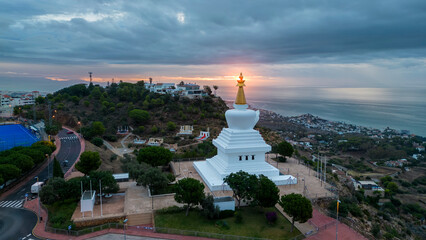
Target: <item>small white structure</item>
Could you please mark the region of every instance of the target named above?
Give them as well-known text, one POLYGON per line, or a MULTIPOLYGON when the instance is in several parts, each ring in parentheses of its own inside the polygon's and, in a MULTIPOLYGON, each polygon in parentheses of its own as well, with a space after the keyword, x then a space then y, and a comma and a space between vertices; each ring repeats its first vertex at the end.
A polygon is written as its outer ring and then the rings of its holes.
POLYGON ((191 135, 193 131, 193 126, 189 125, 182 125, 181 127, 180 125, 180 130, 178 134, 176 135, 191 135))
POLYGON ((91 211, 92 213, 92 218, 93 216, 93 209, 95 201, 95 197, 96 191, 94 190, 90 191, 84 191, 84 193, 83 193, 80 201, 81 211, 83 214, 83 218, 84 216, 84 212, 91 211))
POLYGON ((215 197, 214 200, 214 207, 218 206, 220 210, 220 211, 229 210, 235 211, 235 201, 233 197, 227 196, 225 197, 215 197))
POLYGON ((138 139, 134 139, 133 143, 136 144, 137 144, 141 145, 146 143, 146 140, 138 139))
POLYGON ((218 137, 212 141, 217 148, 218 155, 204 161, 198 161, 193 163, 193 165, 211 191, 230 190, 230 187, 223 182, 223 179, 230 174, 241 170, 251 174, 264 175, 270 179, 277 185, 297 184, 297 179, 290 175, 282 175, 279 170, 265 161, 265 153, 271 151, 271 146, 266 144, 259 132, 253 129, 259 118, 260 112, 248 109, 243 90, 244 83, 243 76, 241 75, 237 86, 239 86, 237 97, 234 105, 235 109, 226 111, 225 115, 227 122, 229 128, 224 128, 218 137))
POLYGON ((147 144, 149 146, 160 146, 163 142, 163 138, 149 138, 149 140, 147 144))
POLYGON ((122 173, 120 174, 112 174, 112 175, 117 182, 125 182, 129 181, 129 173, 122 173))
POLYGON ((209 133, 209 129, 206 131, 200 131, 200 133, 199 137, 194 138, 197 140, 205 141, 204 140, 208 139, 210 135, 209 133))

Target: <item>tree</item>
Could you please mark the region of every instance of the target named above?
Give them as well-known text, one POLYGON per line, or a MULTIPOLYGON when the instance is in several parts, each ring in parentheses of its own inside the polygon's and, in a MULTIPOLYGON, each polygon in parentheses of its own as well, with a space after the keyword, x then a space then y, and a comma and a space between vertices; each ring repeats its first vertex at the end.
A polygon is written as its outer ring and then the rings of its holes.
POLYGON ((43 162, 46 158, 45 154, 40 150, 39 149, 27 147, 19 151, 19 153, 26 155, 32 158, 33 162, 36 164, 43 162))
POLYGON ((137 180, 137 183, 149 188, 151 190, 151 194, 153 195, 157 193, 166 187, 169 182, 168 178, 157 168, 150 167, 139 176, 137 180))
POLYGON ((238 204, 238 208, 240 208, 241 200, 245 199, 250 200, 254 194, 255 189, 256 187, 257 179, 256 175, 251 175, 241 170, 240 171, 236 173, 232 173, 223 179, 225 183, 229 185, 233 192, 233 197, 237 200, 238 204))
POLYGON ((303 223, 312 218, 312 207, 311 202, 300 194, 299 194, 292 193, 287 195, 281 196, 281 198, 279 202, 279 204, 287 214, 291 217, 292 217, 292 222, 291 233, 293 230, 294 226, 294 222, 297 221, 301 223, 303 223))
POLYGON ((219 218, 220 214, 220 210, 219 206, 217 206, 215 207, 214 203, 214 199, 212 195, 209 194, 209 195, 205 197, 201 204, 202 206, 202 215, 203 215, 209 219, 212 219, 219 218))
POLYGON ((254 200, 261 206, 265 208, 272 207, 278 202, 279 198, 279 190, 278 188, 273 181, 272 181, 267 177, 263 175, 260 175, 258 181, 255 194, 254 196, 254 200))
POLYGON ((287 155, 287 157, 291 157, 294 151, 293 146, 292 148, 291 144, 286 141, 282 141, 284 142, 279 143, 277 147, 277 152, 285 158, 287 155))
POLYGON ((57 195, 55 193, 53 186, 49 185, 46 185, 41 189, 39 193, 40 199, 43 204, 47 204, 48 205, 52 204, 57 201, 58 201, 57 195))
MULTIPOLYGON (((45 146, 49 147, 51 151, 52 152, 56 150, 56 148, 55 144, 49 141, 40 141, 38 142, 37 142, 33 144, 32 143, 32 147, 45 146)), ((46 153, 49 154, 50 156, 50 153, 46 153)))
POLYGON ((0 164, 0 175, 3 179, 5 183, 6 182, 8 181, 19 177, 21 173, 21 170, 14 165, 10 164, 0 164))
POLYGON ((134 109, 129 112, 129 117, 133 119, 132 120, 138 124, 142 124, 147 122, 150 118, 150 116, 149 112, 142 110, 138 109, 134 109))
POLYGON ((186 216, 188 216, 189 210, 191 207, 191 205, 197 205, 201 203, 205 197, 204 192, 205 185, 198 180, 191 178, 185 178, 178 181, 175 186, 176 193, 174 198, 178 202, 187 204, 186 216))
POLYGON ((101 163, 100 157, 98 152, 94 152, 86 151, 88 152, 83 152, 80 157, 80 161, 75 165, 76 169, 85 174, 86 175, 87 175, 92 171, 93 171, 97 170, 100 166, 102 162, 101 163))
POLYGON ((106 193, 106 194, 118 192, 119 188, 119 187, 116 181, 111 172, 107 171, 92 171, 90 174, 90 178, 92 182, 93 186, 93 187, 97 192, 99 189, 99 180, 101 180, 101 187, 102 193, 106 193))
POLYGON ((90 130, 92 134, 92 135, 99 136, 103 135, 105 132, 105 128, 102 122, 98 121, 96 121, 92 123, 91 130, 90 130))
POLYGON ((169 150, 162 147, 152 146, 151 147, 147 147, 140 150, 138 154, 137 159, 140 163, 143 162, 150 164, 152 166, 163 166, 168 164, 172 159, 173 155, 169 150))
POLYGON ((170 131, 174 131, 176 128, 176 124, 174 122, 170 121, 167 123, 167 129, 170 131))
POLYGON ((203 85, 204 91, 205 92, 210 96, 212 94, 212 90, 211 90, 210 86, 206 86, 208 85, 204 86, 203 85))
POLYGON ((21 172, 26 172, 30 170, 34 165, 32 158, 26 155, 18 153, 14 153, 7 156, 7 157, 0 160, 0 163, 11 164, 15 165, 17 167, 23 171, 21 172))
POLYGON ((216 92, 219 87, 217 85, 213 85, 214 90, 214 94, 216 97, 216 92))
POLYGON ((388 182, 386 188, 386 190, 390 190, 388 191, 390 196, 391 195, 392 195, 398 192, 398 185, 394 182, 388 182))
POLYGON ((53 164, 53 177, 55 177, 64 178, 64 174, 61 167, 59 162, 56 158, 55 156, 53 164))

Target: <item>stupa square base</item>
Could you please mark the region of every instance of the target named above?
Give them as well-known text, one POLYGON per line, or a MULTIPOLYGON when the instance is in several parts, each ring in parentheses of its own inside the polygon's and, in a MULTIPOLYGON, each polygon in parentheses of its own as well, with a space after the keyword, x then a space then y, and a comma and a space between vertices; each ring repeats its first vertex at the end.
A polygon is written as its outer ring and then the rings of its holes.
MULTIPOLYGON (((228 185, 223 182, 223 177, 206 161, 198 161, 192 163, 195 169, 201 177, 206 185, 209 187, 210 191, 217 191, 232 190, 228 185)), ((277 170, 278 174, 274 176, 266 176, 271 180, 277 185, 284 185, 297 184, 297 180, 294 176, 290 175, 279 175, 279 170, 274 167, 268 163, 264 162, 267 166, 267 168, 274 168, 277 170)), ((259 171, 255 171, 242 168, 241 170, 249 173, 250 174, 254 174, 259 175, 259 171)))

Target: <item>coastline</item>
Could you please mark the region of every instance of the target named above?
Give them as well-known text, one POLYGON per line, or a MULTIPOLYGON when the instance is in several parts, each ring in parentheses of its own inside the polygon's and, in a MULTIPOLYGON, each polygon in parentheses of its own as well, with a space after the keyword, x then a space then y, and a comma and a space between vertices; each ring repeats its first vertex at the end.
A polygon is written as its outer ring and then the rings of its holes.
MULTIPOLYGON (((382 129, 364 126, 345 122, 346 121, 333 121, 307 113, 295 116, 284 116, 274 111, 262 108, 257 108, 250 104, 249 103, 249 108, 255 110, 259 110, 261 114, 259 123, 263 124, 268 123, 267 125, 273 124, 278 125, 292 123, 309 129, 321 131, 332 132, 340 135, 345 134, 365 134, 370 137, 381 138, 385 135, 388 135, 404 137, 412 137, 416 136, 424 138, 422 135, 414 134, 407 130, 395 129, 388 127, 382 129)), ((234 100, 224 100, 228 108, 232 109, 234 100)))

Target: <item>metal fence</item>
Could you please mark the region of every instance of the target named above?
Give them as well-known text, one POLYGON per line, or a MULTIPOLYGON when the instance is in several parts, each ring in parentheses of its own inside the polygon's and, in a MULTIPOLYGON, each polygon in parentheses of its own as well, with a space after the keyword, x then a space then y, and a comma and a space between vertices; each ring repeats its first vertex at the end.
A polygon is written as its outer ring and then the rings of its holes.
MULTIPOLYGON (((270 240, 266 238, 264 238, 251 237, 232 235, 222 234, 217 233, 205 232, 186 230, 168 228, 154 227, 154 232, 161 233, 180 235, 190 236, 203 237, 219 239, 230 240, 270 240)), ((288 240, 300 240, 305 238, 306 236, 302 234, 288 240)))
POLYGON ((171 161, 176 162, 180 162, 195 161, 199 161, 206 160, 206 157, 199 157, 195 158, 188 158, 174 159, 171 161))

